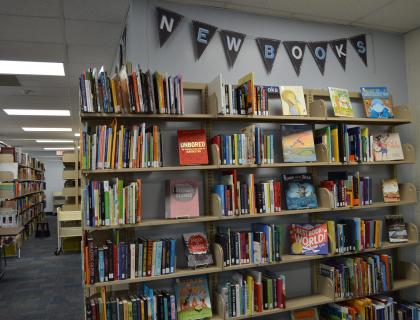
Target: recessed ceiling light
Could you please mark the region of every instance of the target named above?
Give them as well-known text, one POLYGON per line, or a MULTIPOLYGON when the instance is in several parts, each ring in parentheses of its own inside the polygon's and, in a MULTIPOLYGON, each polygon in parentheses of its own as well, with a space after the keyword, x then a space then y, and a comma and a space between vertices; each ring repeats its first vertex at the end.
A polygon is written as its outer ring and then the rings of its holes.
POLYGON ((20 61, 0 60, 0 74, 35 75, 65 76, 64 67, 63 63, 49 62, 20 61))
POLYGON ((75 138, 76 137, 80 137, 80 133, 74 133, 75 138))
POLYGON ((73 140, 68 140, 52 139, 37 139, 36 142, 39 143, 72 143, 75 141, 73 140))
POLYGON ((9 115, 30 116, 70 116, 70 111, 68 110, 56 110, 36 109, 3 109, 5 113, 9 115))
POLYGON ((64 150, 74 150, 74 147, 46 147, 42 149, 45 149, 43 150, 49 151, 64 150))
POLYGON ((34 127, 23 127, 21 128, 25 131, 30 131, 47 132, 71 132, 72 130, 72 128, 52 128, 34 127))

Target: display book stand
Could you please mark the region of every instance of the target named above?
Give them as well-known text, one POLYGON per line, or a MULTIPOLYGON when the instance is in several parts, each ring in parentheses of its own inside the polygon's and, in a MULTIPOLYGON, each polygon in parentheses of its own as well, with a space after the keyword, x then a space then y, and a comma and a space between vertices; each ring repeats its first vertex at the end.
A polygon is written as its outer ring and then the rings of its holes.
POLYGON ((65 198, 64 203, 61 208, 57 206, 57 248, 55 252, 56 256, 60 254, 62 250, 67 251, 76 251, 80 250, 80 238, 82 234, 80 203, 81 199, 80 194, 80 186, 81 175, 79 169, 79 160, 78 143, 75 143, 74 151, 70 152, 64 152, 62 158, 64 168, 63 173, 63 178, 66 182, 70 182, 74 186, 64 186, 62 194, 65 198))
MULTIPOLYGON (((415 153, 412 144, 403 144, 404 160, 360 163, 332 163, 327 159, 325 146, 316 147, 317 161, 309 163, 282 163, 255 165, 221 165, 216 146, 210 146, 210 164, 193 166, 167 166, 155 168, 139 168, 83 170, 83 184, 90 179, 99 179, 116 175, 158 171, 171 171, 200 170, 204 176, 205 213, 199 217, 175 220, 167 219, 148 219, 137 224, 110 226, 86 227, 83 218, 83 238, 88 234, 96 240, 104 242, 106 231, 121 229, 127 238, 135 229, 177 224, 205 223, 209 240, 212 248, 215 264, 206 268, 190 269, 177 267, 175 273, 158 276, 145 277, 84 285, 84 297, 98 296, 98 288, 106 287, 111 295, 120 290, 133 290, 138 283, 208 274, 210 291, 214 315, 212 319, 225 319, 224 301, 217 293, 217 274, 222 272, 308 261, 312 261, 311 270, 311 295, 286 299, 286 308, 268 310, 248 316, 240 316, 233 319, 243 319, 279 313, 343 300, 334 299, 334 284, 322 277, 318 276, 318 264, 322 259, 395 249, 398 256, 398 248, 418 245, 418 231, 416 225, 409 223, 407 227, 410 241, 403 243, 393 243, 383 242, 381 248, 364 250, 363 252, 331 255, 293 255, 286 253, 282 254, 281 261, 272 263, 235 265, 224 267, 222 247, 214 242, 216 226, 226 220, 256 220, 266 217, 309 214, 310 220, 318 214, 326 212, 333 212, 337 214, 341 211, 354 212, 365 209, 397 207, 404 205, 413 205, 417 203, 416 187, 411 183, 403 183, 399 184, 401 201, 392 203, 376 202, 367 206, 336 208, 330 206, 332 196, 327 189, 318 188, 318 209, 284 210, 280 212, 237 216, 220 216, 220 199, 212 191, 216 171, 231 168, 237 169, 307 167, 317 182, 317 167, 383 165, 390 166, 392 176, 397 176, 396 164, 415 164, 415 153)), ((206 129, 207 138, 211 137, 212 123, 216 121, 291 123, 325 124, 342 122, 350 124, 389 126, 391 132, 396 126, 411 123, 410 109, 405 106, 394 106, 394 119, 346 118, 332 117, 328 115, 325 100, 329 99, 328 90, 305 90, 305 96, 309 112, 309 116, 266 116, 244 115, 217 115, 217 99, 215 95, 207 96, 207 84, 184 82, 184 91, 198 91, 201 95, 202 101, 201 106, 202 114, 169 115, 165 114, 127 114, 81 113, 81 121, 99 124, 115 118, 121 123, 139 121, 163 122, 168 121, 196 121, 201 123, 201 127, 206 129)), ((394 259, 395 278, 394 283, 394 291, 420 285, 420 270, 414 263, 399 262, 399 259, 394 259)), ((361 100, 361 94, 351 92, 350 98, 361 100)))
MULTIPOLYGON (((23 240, 28 238, 36 228, 37 223, 43 219, 45 204, 45 199, 44 188, 39 191, 31 192, 18 196, 11 190, 0 190, 0 200, 19 201, 29 201, 21 210, 13 210, 16 218, 13 218, 14 226, 10 227, 0 226, 0 238, 5 237, 13 237, 15 240, 5 247, 5 256, 16 256, 20 258, 20 250, 23 240)), ((12 154, 0 154, 0 183, 11 182, 27 182, 45 184, 44 175, 44 170, 15 162, 12 154), (21 176, 21 170, 25 170, 30 173, 31 178, 37 174, 42 174, 42 179, 31 179, 21 176)))

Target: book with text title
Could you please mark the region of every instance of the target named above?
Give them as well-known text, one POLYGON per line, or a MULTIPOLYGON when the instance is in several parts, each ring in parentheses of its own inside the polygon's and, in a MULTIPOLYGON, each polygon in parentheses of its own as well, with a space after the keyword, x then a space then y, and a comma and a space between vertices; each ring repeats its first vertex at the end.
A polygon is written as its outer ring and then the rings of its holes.
POLYGON ((392 104, 392 100, 386 87, 361 87, 361 91, 367 118, 393 118, 392 104))
POLYGON ((383 192, 384 202, 396 202, 400 201, 400 195, 399 191, 398 182, 396 179, 384 179, 382 182, 382 186, 383 192))
POLYGON ((202 164, 204 165, 208 164, 208 156, 206 138, 206 133, 204 129, 200 129, 198 130, 178 130, 178 145, 179 159, 180 165, 198 165, 202 164))
POLYGON ((308 162, 317 161, 316 157, 313 132, 311 125, 281 125, 282 136, 283 158, 284 162, 308 162))
POLYGON ((318 207, 316 194, 315 189, 312 182, 312 174, 283 174, 282 177, 284 196, 287 210, 293 210, 314 208, 318 207))
POLYGON ((186 180, 172 179, 166 181, 166 189, 165 208, 166 218, 182 218, 195 217, 199 216, 199 198, 198 181, 194 180, 186 180))
POLYGON ((280 86, 281 95, 282 111, 284 116, 285 115, 300 116, 309 114, 307 112, 303 88, 302 86, 280 86))
POLYGON ((353 111, 350 99, 348 90, 346 89, 337 88, 329 87, 329 92, 334 114, 337 117, 353 117, 353 111))
POLYGON ((306 255, 317 254, 321 254, 323 255, 328 254, 328 231, 327 224, 326 223, 322 224, 313 225, 309 224, 291 224, 289 231, 290 231, 290 235, 291 253, 294 254, 306 255))
POLYGON ((238 92, 236 93, 239 95, 239 99, 243 100, 243 104, 245 108, 247 114, 252 114, 256 115, 257 113, 256 107, 255 86, 254 87, 255 80, 255 76, 253 72, 251 72, 238 80, 237 87, 238 92))
POLYGON ((404 156, 399 135, 398 133, 383 133, 379 134, 373 135, 373 155, 374 161, 381 161, 400 160, 404 160, 404 156))

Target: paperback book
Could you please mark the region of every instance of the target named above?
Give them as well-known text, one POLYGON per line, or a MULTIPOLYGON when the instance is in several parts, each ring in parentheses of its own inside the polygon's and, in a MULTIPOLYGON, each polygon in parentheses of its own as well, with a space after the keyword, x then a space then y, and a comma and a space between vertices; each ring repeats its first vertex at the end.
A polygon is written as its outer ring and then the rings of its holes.
POLYGON ((408 235, 406 225, 404 221, 404 217, 401 215, 389 215, 385 217, 385 218, 388 235, 389 242, 393 243, 406 242, 408 241, 408 235))
POLYGON ((166 181, 165 213, 166 218, 174 219, 175 218, 190 218, 199 216, 199 198, 198 181, 194 180, 171 179, 166 181))
POLYGON ((283 158, 284 162, 312 162, 317 160, 316 156, 313 133, 311 125, 282 125, 281 128, 282 136, 282 140, 283 158))
POLYGON ((382 187, 384 202, 396 202, 400 201, 400 196, 398 182, 396 179, 384 179, 382 182, 382 187))
POLYGON ((286 208, 289 210, 293 210, 311 208, 318 208, 317 198, 314 187, 312 183, 312 174, 282 174, 283 192, 285 200, 286 208))
POLYGON ((334 114, 337 117, 353 117, 353 111, 350 99, 348 90, 346 89, 337 88, 329 87, 329 92, 334 114))
POLYGON ((194 268, 198 267, 211 265, 213 262, 212 256, 209 251, 209 243, 206 234, 199 232, 189 233, 183 234, 183 237, 188 267, 194 268))
POLYGON ((289 230, 291 250, 291 254, 304 255, 308 255, 317 254, 324 255, 328 254, 328 235, 327 224, 318 224, 314 225, 310 224, 291 224, 289 230))
POLYGON ((361 91, 367 118, 393 118, 392 104, 392 100, 386 87, 361 87, 361 91))
POLYGON ((398 133, 383 133, 379 134, 373 135, 373 155, 374 161, 383 161, 400 160, 404 160, 404 156, 399 135, 398 133))
POLYGON ((198 130, 178 130, 178 147, 179 161, 180 165, 204 165, 208 164, 208 156, 206 138, 206 133, 204 129, 198 130))
POLYGON ((281 86, 280 89, 283 115, 304 116, 308 114, 307 112, 303 88, 302 86, 281 86))

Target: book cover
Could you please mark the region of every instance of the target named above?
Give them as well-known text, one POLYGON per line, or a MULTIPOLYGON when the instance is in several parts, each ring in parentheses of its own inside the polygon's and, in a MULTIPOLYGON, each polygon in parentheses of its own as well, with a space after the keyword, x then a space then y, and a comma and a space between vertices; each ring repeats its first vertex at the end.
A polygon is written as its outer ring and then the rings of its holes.
POLYGON ((392 104, 392 100, 386 87, 361 87, 361 92, 364 104, 366 115, 369 118, 393 118, 392 104))
POLYGON ((215 79, 208 84, 208 94, 210 99, 215 99, 217 103, 217 113, 220 114, 225 114, 226 112, 225 90, 225 86, 222 79, 222 74, 219 74, 215 79))
POLYGON ((398 181, 395 179, 384 179, 382 182, 382 186, 384 202, 396 202, 400 201, 400 196, 399 192, 398 181))
POLYGON ((315 195, 315 189, 312 183, 312 176, 309 174, 282 174, 282 180, 284 185, 283 190, 286 206, 288 210, 292 210, 310 208, 318 208, 316 193, 315 195))
POLYGON ((173 179, 166 182, 166 191, 165 208, 166 218, 178 218, 195 217, 199 216, 199 202, 198 181, 194 180, 183 180, 173 179))
POLYGON ((291 254, 303 255, 320 254, 324 255, 328 254, 328 236, 327 223, 314 225, 310 224, 291 224, 289 231, 290 233, 291 254))
POLYGON ((291 319, 294 320, 319 320, 317 308, 309 308, 307 309, 291 311, 291 319))
POLYGON ((408 235, 406 225, 404 221, 404 217, 401 215, 389 215, 385 217, 385 218, 387 230, 388 232, 389 242, 394 243, 403 242, 407 242, 408 240, 408 235))
POLYGON ((398 133, 384 133, 380 134, 373 135, 373 155, 374 161, 381 161, 400 160, 404 160, 404 156, 399 135, 398 133))
POLYGON ((238 88, 242 88, 244 89, 245 105, 245 109, 248 115, 249 114, 256 114, 256 100, 254 86, 255 88, 255 76, 253 72, 251 72, 239 79, 237 83, 238 87, 238 88))
POLYGON ((202 276, 198 276, 200 277, 184 278, 178 279, 175 286, 175 292, 177 307, 177 319, 182 320, 191 320, 208 318, 212 317, 212 311, 207 278, 202 276))
POLYGON ((329 87, 329 92, 332 105, 334 113, 335 116, 340 117, 353 117, 353 112, 351 103, 348 90, 346 89, 337 88, 329 87))
POLYGON ((281 128, 282 136, 283 158, 284 162, 306 162, 317 161, 316 157, 313 132, 311 125, 282 125, 281 128))
POLYGON ((180 165, 191 165, 208 164, 208 156, 206 138, 206 133, 204 129, 198 130, 178 130, 178 145, 179 159, 180 165))
POLYGON ((283 115, 308 115, 305 101, 303 87, 301 86, 280 86, 281 97, 282 109, 283 115))

